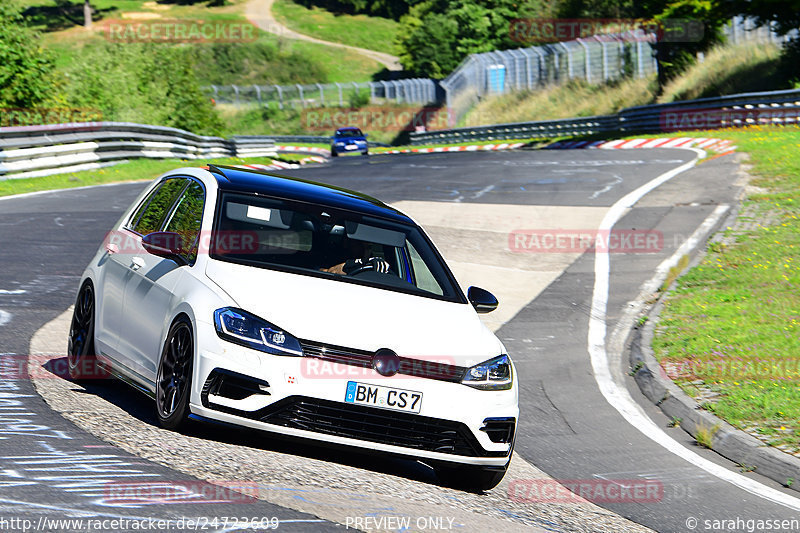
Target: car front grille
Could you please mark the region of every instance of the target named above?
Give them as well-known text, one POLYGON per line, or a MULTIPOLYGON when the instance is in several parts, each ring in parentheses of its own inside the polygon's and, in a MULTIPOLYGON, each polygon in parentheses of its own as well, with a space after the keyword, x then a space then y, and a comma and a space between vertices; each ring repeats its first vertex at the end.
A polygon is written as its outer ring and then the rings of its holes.
POLYGON ((419 450, 474 457, 506 457, 506 452, 488 452, 482 448, 467 426, 462 423, 382 409, 299 396, 290 396, 253 414, 261 421, 275 425, 302 430, 419 450))
MULTIPOLYGON (((457 383, 461 381, 467 369, 463 367, 435 361, 405 357, 399 357, 399 365, 396 373, 417 377, 457 383)), ((313 341, 301 340, 300 342, 305 356, 312 357, 335 363, 368 368, 372 367, 373 352, 318 343, 313 341)))

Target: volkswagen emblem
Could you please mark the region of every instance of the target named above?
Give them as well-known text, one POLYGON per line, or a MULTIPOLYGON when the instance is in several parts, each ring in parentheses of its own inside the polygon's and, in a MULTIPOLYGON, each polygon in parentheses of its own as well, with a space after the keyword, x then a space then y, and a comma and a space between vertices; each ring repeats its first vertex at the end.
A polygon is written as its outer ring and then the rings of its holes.
POLYGON ((381 375, 387 377, 394 376, 398 372, 400 360, 396 353, 389 349, 384 348, 379 350, 372 356, 372 368, 381 375))

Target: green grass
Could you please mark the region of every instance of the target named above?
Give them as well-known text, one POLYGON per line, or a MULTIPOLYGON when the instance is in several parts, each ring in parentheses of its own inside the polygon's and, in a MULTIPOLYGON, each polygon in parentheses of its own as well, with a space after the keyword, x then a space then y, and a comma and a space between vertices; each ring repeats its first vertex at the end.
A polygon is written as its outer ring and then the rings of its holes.
POLYGON ((267 107, 259 107, 255 105, 242 105, 238 106, 219 104, 216 108, 227 128, 232 134, 251 135, 332 135, 336 127, 351 125, 361 127, 369 136, 369 141, 391 144, 403 133, 401 129, 408 126, 407 122, 420 110, 419 106, 398 104, 390 102, 379 105, 369 105, 356 109, 332 107, 302 108, 289 108, 279 109, 274 102, 267 107), (354 119, 347 118, 350 112, 354 113, 354 119))
MULTIPOLYGON (((301 41, 284 41, 282 46, 287 46, 302 56, 305 60, 322 66, 327 73, 325 82, 336 83, 371 81, 374 75, 382 71, 384 67, 380 63, 360 54, 343 54, 341 50, 329 46, 301 41)), ((309 82, 314 80, 306 80, 309 82)))
MULTIPOLYGON (((157 160, 149 159, 139 159, 96 170, 91 170, 41 177, 31 178, 9 179, 0 181, 0 196, 5 196, 47 190, 53 190, 131 181, 146 181, 151 180, 168 171, 181 167, 199 167, 204 166, 209 162, 226 165, 255 164, 270 164, 273 158, 225 158, 206 160, 194 160, 170 159, 157 160)), ((277 158, 283 160, 297 160, 307 156, 296 157, 299 154, 287 154, 277 158)))
POLYGON ((794 451, 800 450, 800 266, 800 161, 796 156, 800 143, 800 128, 755 127, 742 130, 699 132, 698 136, 721 137, 735 141, 741 151, 749 153, 756 179, 750 183, 762 189, 750 194, 736 225, 724 231, 724 240, 711 246, 704 261, 678 280, 677 288, 668 295, 653 342, 654 351, 662 364, 679 365, 675 380, 690 396, 709 391, 719 394, 703 406, 737 427, 758 434, 770 444, 787 446, 794 451))
POLYGON ((390 54, 395 54, 393 41, 399 27, 399 23, 393 20, 385 18, 365 15, 335 14, 327 10, 314 6, 310 8, 300 5, 290 0, 276 0, 273 6, 273 14, 277 20, 286 26, 300 33, 320 39, 378 51, 390 54))

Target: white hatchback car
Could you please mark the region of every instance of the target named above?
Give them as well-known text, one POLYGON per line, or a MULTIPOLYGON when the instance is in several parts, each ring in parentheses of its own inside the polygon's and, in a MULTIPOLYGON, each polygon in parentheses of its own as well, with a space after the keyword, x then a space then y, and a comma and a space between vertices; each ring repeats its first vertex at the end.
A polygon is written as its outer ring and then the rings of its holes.
POLYGON ((510 461, 519 413, 517 375, 502 343, 480 321, 477 313, 493 311, 498 301, 488 292, 472 286, 466 296, 428 237, 409 217, 369 196, 327 185, 254 171, 209 165, 208 169, 181 168, 156 179, 121 217, 82 276, 69 336, 68 355, 71 377, 81 379, 111 374, 155 398, 159 424, 175 430, 191 419, 225 422, 294 437, 410 457, 428 463, 446 483, 485 491, 500 482, 510 461))

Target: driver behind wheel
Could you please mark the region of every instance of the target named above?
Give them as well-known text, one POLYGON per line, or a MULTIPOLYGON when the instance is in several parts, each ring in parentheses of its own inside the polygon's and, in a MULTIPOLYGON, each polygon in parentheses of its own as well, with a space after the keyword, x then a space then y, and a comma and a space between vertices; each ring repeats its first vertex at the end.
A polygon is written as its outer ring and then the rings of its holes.
POLYGON ((349 238, 345 247, 349 256, 358 256, 327 268, 320 269, 323 271, 341 275, 351 275, 366 271, 372 271, 380 273, 390 273, 390 264, 384 259, 374 254, 369 244, 349 238))

